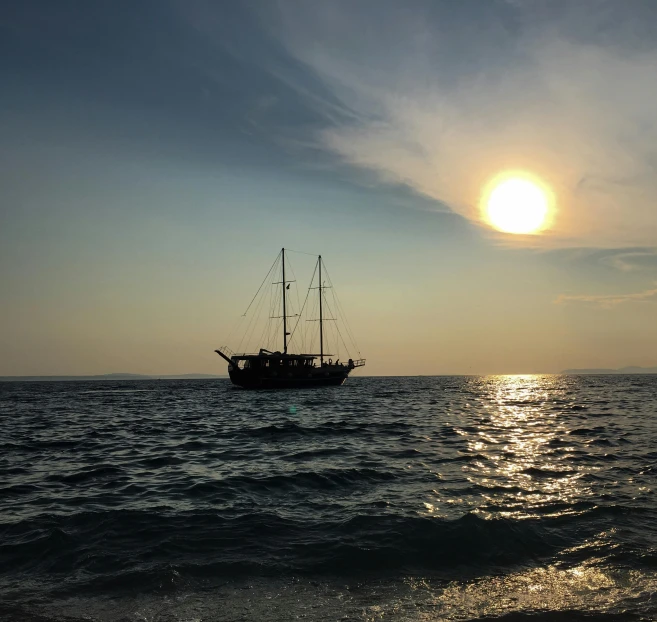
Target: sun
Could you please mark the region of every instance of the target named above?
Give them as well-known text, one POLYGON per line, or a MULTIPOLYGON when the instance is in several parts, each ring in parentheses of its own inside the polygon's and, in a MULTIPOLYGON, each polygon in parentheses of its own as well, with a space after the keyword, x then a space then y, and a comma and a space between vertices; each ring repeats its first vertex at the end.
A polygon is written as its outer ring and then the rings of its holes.
POLYGON ((483 205, 486 219, 492 226, 500 231, 513 234, 536 234, 546 227, 549 214, 550 203, 549 194, 540 183, 524 176, 517 176, 513 175, 495 179, 489 186, 489 191, 485 193, 483 205))

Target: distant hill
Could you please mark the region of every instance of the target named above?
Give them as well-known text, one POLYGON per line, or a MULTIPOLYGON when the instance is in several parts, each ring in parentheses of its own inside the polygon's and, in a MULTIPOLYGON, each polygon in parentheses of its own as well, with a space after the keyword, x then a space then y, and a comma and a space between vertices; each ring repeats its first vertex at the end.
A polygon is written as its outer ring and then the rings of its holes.
POLYGON ((604 368, 580 369, 568 369, 561 372, 564 374, 587 374, 591 375, 600 374, 657 374, 657 367, 648 367, 629 366, 618 369, 604 368))
POLYGON ((170 380, 178 379, 182 380, 187 379, 209 379, 224 378, 228 378, 228 375, 195 374, 182 374, 178 375, 169 375, 147 376, 146 379, 172 379, 170 380))
POLYGON ((109 374, 84 376, 0 376, 0 381, 94 381, 131 380, 182 379, 202 379, 225 378, 228 376, 202 374, 162 375, 153 376, 136 374, 122 373, 113 373, 109 374))

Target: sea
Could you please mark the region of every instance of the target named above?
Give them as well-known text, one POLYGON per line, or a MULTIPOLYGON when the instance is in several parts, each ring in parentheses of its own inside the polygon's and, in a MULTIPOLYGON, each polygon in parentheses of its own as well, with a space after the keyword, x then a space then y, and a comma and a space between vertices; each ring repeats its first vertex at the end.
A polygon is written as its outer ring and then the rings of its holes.
POLYGON ((530 621, 657 620, 657 376, 583 376, 535 375, 473 377, 351 377, 344 386, 317 389, 251 392, 235 388, 225 379, 0 383, 0 621, 200 622, 205 621, 530 621))

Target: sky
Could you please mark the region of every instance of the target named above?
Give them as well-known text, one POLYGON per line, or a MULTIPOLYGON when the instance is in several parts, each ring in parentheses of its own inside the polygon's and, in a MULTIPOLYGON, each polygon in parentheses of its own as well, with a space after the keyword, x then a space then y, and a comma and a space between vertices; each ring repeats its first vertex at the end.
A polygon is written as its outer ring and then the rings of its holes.
POLYGON ((406 0, 295 1, 119 0, 109 3, 21 0, 0 6, 0 375, 80 375, 122 372, 150 374, 226 373, 226 365, 212 350, 235 339, 230 333, 282 246, 323 256, 366 364, 360 375, 556 373, 568 367, 657 366, 657 4, 651 0, 406 0), (486 220, 481 198, 490 181, 511 170, 528 174, 549 191, 550 225, 535 235, 514 235, 498 231, 486 220))

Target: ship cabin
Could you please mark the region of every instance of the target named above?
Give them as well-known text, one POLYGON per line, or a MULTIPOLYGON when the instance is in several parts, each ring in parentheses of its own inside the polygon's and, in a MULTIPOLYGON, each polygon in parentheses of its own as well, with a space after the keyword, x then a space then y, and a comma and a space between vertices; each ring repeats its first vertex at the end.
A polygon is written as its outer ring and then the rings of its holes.
POLYGON ((342 362, 337 358, 334 362, 331 354, 289 354, 278 351, 272 352, 265 349, 260 349, 259 353, 255 354, 229 354, 230 358, 226 357, 227 352, 216 350, 216 352, 228 360, 236 370, 266 370, 270 372, 300 372, 329 367, 335 369, 344 368, 350 370, 363 365, 365 361, 361 359, 355 361, 350 359, 346 362, 342 362), (319 365, 315 362, 318 357, 322 360, 319 365))
POLYGON ((233 363, 238 369, 278 369, 291 371, 316 367, 315 360, 320 355, 312 354, 287 354, 279 352, 271 352, 261 349, 258 354, 243 354, 230 356, 233 363))

